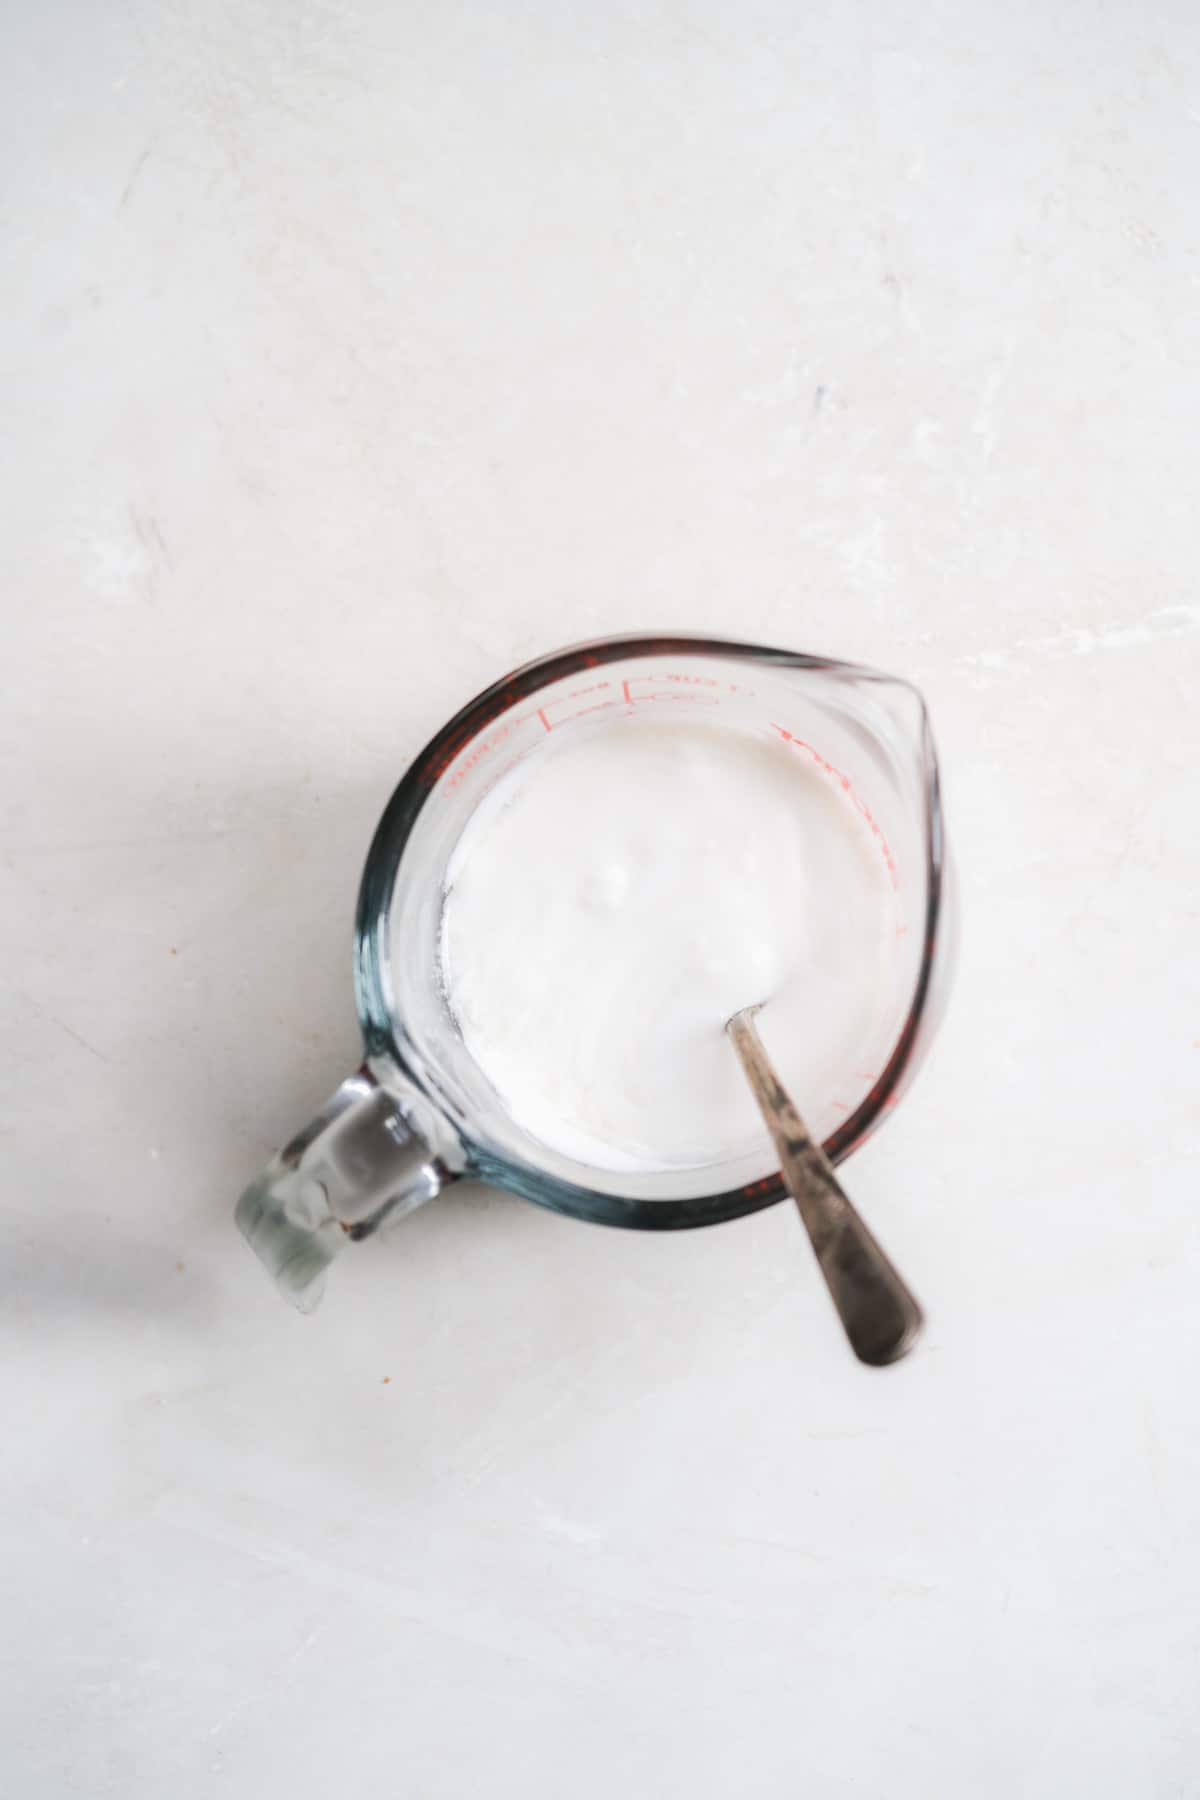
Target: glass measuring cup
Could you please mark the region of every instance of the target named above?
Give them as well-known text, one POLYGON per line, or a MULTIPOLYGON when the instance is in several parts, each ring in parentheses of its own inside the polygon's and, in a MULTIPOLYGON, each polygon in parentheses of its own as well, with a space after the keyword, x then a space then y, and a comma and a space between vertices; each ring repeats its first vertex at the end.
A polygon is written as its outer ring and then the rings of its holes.
POLYGON ((565 734, 619 730, 631 719, 666 716, 731 725, 788 746, 841 785, 866 822, 894 889, 898 921, 881 1045, 864 1047, 864 1089, 836 1103, 844 1115, 824 1141, 825 1154, 838 1163, 863 1142, 911 1081, 944 999, 953 932, 936 757, 925 704, 912 685, 866 668, 758 646, 685 635, 595 641, 531 663, 484 691, 444 727, 409 768, 383 814, 368 855, 359 895, 355 943, 355 988, 365 1050, 363 1064, 240 1197, 237 1224, 286 1297, 305 1311, 317 1303, 327 1267, 340 1249, 405 1216, 462 1176, 474 1176, 570 1216, 645 1229, 674 1229, 728 1220, 773 1203, 786 1193, 767 1144, 723 1163, 643 1172, 588 1167, 534 1139, 513 1119, 466 1048, 447 1005, 438 955, 447 864, 468 820, 501 778, 521 761, 535 778, 537 757, 565 734))

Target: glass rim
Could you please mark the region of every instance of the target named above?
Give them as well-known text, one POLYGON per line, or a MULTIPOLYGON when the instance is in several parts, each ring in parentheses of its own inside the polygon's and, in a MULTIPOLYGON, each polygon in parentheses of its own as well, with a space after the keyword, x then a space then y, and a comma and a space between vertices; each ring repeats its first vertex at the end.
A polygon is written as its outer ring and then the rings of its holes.
MULTIPOLYGON (((372 838, 359 889, 355 929, 355 993, 368 1058, 393 1063, 441 1114, 445 1107, 429 1090, 388 998, 389 918, 396 877, 417 818, 460 753, 495 719, 557 680, 625 658, 674 654, 719 657, 767 664, 781 670, 805 670, 905 690, 917 704, 925 834, 925 913, 920 963, 905 1018, 886 1063, 864 1098, 823 1142, 829 1160, 839 1164, 865 1141, 897 1098, 912 1059, 930 994, 946 866, 938 767, 927 707, 919 689, 902 677, 838 659, 705 635, 675 633, 614 636, 578 644, 530 661, 484 689, 457 712, 425 745, 397 784, 372 838)), ((448 1121, 464 1145, 466 1173, 487 1180, 555 1211, 599 1222, 653 1229, 671 1229, 718 1222, 753 1213, 786 1197, 787 1190, 778 1171, 741 1186, 709 1194, 651 1199, 606 1193, 578 1185, 487 1145, 457 1119, 448 1121)))

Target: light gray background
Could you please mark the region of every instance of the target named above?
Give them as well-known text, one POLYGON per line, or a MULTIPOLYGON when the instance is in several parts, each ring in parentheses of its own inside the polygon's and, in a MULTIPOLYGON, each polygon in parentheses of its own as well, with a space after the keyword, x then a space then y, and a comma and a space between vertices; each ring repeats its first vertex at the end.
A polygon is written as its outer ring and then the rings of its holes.
POLYGON ((1196 472, 1200 435, 1200 26, 1188 3, 739 4, 58 3, 7 9, 3 27, 3 814, 3 1604, 0 1776, 15 1796, 554 1797, 1139 1800, 1200 1792, 1200 1287, 1196 472), (661 1238, 590 1229, 486 1193, 456 1193, 337 1269, 324 1311, 304 1321, 276 1300, 228 1218, 238 1187, 355 1062, 348 932, 370 829, 404 763, 452 709, 513 663, 583 636, 654 625, 726 632, 873 661, 923 684, 940 736, 967 914, 957 995, 931 1064, 896 1119, 849 1168, 855 1192, 928 1303, 930 1331, 912 1364, 880 1376, 852 1366, 787 1209, 715 1231, 661 1238))

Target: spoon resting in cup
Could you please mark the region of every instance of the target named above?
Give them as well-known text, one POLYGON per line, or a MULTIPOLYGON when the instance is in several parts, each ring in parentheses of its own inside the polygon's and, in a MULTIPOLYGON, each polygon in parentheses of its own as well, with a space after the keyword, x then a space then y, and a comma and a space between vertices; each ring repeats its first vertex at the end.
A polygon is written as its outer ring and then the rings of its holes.
POLYGON ((777 1152, 784 1181, 795 1200, 828 1289, 854 1354, 865 1364, 882 1367, 903 1357, 914 1343, 924 1321, 920 1306, 846 1195, 823 1148, 812 1137, 769 1060, 753 1020, 762 1003, 739 1010, 724 1026, 737 1052, 777 1152))

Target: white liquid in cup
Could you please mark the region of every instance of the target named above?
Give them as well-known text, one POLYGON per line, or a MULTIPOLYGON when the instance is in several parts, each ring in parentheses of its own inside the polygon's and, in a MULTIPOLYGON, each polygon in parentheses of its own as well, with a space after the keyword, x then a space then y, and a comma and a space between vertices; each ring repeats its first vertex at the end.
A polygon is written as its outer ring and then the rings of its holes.
POLYGON ((623 728, 571 734, 517 765, 497 784, 462 832, 448 866, 440 946, 445 991, 466 1046, 511 1115, 532 1137, 585 1165, 606 1170, 652 1170, 719 1165, 745 1155, 763 1141, 763 1125, 723 1025, 734 1010, 767 1000, 757 1025, 813 1133, 826 1137, 868 1092, 894 1042, 897 900, 886 847, 841 782, 800 747, 731 726, 631 719, 623 728))

